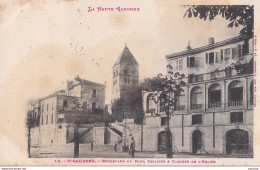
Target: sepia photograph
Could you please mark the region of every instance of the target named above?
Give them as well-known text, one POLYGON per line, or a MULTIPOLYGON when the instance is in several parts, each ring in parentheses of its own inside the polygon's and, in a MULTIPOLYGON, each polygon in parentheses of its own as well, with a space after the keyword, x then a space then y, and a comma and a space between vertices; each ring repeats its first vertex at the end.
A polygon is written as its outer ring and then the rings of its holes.
POLYGON ((111 2, 83 0, 15 0, 0 2, 0 43, 2 47, 0 51, 2 72, 0 74, 0 106, 1 120, 0 136, 2 165, 109 165, 187 165, 191 166, 224 165, 259 165, 259 136, 257 132, 258 125, 256 91, 256 77, 257 35, 254 29, 257 16, 258 4, 251 1, 243 4, 212 3, 188 4, 171 1, 146 0, 142 2, 136 1, 119 1, 111 0, 111 2))

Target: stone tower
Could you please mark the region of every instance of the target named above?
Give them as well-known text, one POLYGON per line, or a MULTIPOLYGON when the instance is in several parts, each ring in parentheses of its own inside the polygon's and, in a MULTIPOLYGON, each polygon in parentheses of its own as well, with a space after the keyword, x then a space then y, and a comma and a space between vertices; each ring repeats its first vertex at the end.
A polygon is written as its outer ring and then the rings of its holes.
POLYGON ((113 84, 112 97, 112 101, 119 98, 123 98, 126 96, 127 90, 128 90, 137 85, 139 81, 139 67, 138 69, 139 64, 138 63, 126 45, 124 49, 116 61, 113 66, 113 84))

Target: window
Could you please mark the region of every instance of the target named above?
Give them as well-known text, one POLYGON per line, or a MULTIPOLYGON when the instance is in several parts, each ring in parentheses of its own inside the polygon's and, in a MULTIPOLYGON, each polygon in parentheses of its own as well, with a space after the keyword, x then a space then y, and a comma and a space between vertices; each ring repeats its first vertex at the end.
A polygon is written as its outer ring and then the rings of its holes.
POLYGON ((48 110, 49 104, 47 104, 47 112, 48 110))
POLYGON ((203 80, 203 75, 196 75, 195 78, 196 82, 202 82, 203 80))
POLYGON ((96 102, 92 102, 92 109, 96 109, 96 102))
POLYGON ((44 110, 44 104, 42 104, 42 113, 44 110))
POLYGON ((222 48, 220 51, 220 58, 222 62, 224 58, 224 52, 222 48))
POLYGON ((187 57, 187 67, 195 67, 195 57, 187 57))
POLYGON ((178 70, 182 70, 183 60, 184 59, 179 59, 175 62, 177 62, 177 68, 178 70))
POLYGON ((189 83, 195 83, 195 79, 196 81, 195 76, 196 78, 195 74, 190 74, 189 77, 189 83))
POLYGON ((203 100, 202 102, 203 97, 202 95, 202 91, 200 87, 194 87, 191 91, 191 109, 200 109, 202 108, 202 104, 203 100))
POLYGON ((212 53, 209 53, 209 64, 213 64, 214 62, 214 52, 210 52, 212 53))
POLYGON ((228 106, 240 106, 242 105, 243 97, 243 87, 240 81, 233 81, 233 83, 232 81, 228 87, 228 106))
POLYGON ((48 124, 48 115, 46 115, 46 124, 48 124))
POLYGON ((123 69, 123 73, 126 74, 128 74, 128 70, 127 69, 123 69))
POLYGON ((125 79, 125 84, 129 84, 130 82, 130 80, 129 79, 125 79))
POLYGON ((243 112, 231 112, 230 115, 230 123, 242 123, 243 121, 243 112))
POLYGON ((230 48, 228 48, 224 50, 225 59, 230 59, 230 48))
POLYGON ((186 97, 184 93, 182 91, 182 93, 178 98, 176 106, 177 107, 173 109, 176 111, 184 110, 185 109, 186 97))
POLYGON ((53 124, 53 113, 51 116, 51 124, 53 124))
POLYGON ((202 115, 201 114, 199 115, 192 115, 192 125, 201 124, 202 124, 202 115))
POLYGON ((229 100, 234 101, 242 101, 243 99, 243 87, 240 81, 232 81, 234 82, 230 83, 229 88, 229 100))
POLYGON ((190 67, 195 67, 195 57, 190 57, 190 67))
POLYGON ((167 117, 161 117, 161 126, 167 125, 167 117))
POLYGON ((214 84, 209 87, 208 98, 209 98, 208 101, 209 101, 208 106, 210 108, 220 107, 221 105, 221 89, 219 85, 218 84, 214 84))
POLYGON ((63 103, 63 107, 68 107, 68 101, 64 100, 63 103))
POLYGON ((93 90, 92 97, 96 97, 96 90, 93 90))

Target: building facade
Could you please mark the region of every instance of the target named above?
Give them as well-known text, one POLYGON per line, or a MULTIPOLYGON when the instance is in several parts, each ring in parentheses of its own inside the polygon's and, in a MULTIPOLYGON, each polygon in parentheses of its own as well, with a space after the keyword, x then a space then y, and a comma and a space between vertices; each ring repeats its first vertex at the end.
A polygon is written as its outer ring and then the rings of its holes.
POLYGON ((127 94, 127 90, 128 90, 137 85, 139 81, 139 65, 135 58, 126 45, 124 49, 114 64, 112 69, 113 71, 113 78, 112 97, 112 101, 119 98, 124 98, 127 94))
MULTIPOLYGON (((198 48, 192 49, 188 45, 187 50, 180 52, 166 55, 167 63, 171 65, 173 73, 178 72, 186 76, 182 79, 187 83, 183 88, 184 92, 179 98, 177 106, 174 110, 170 118, 171 140, 172 147, 174 152, 186 152, 196 154, 202 152, 216 154, 246 154, 253 155, 253 138, 254 88, 253 65, 253 39, 248 40, 241 36, 214 43, 214 38, 209 38, 209 44, 198 48)), ((143 92, 143 108, 145 115, 143 125, 143 151, 165 151, 166 147, 166 136, 165 132, 166 124, 166 115, 160 105, 154 102, 152 92, 143 92)))
MULTIPOLYGON (((95 123, 95 117, 102 117, 103 111, 105 108, 105 85, 93 82, 76 77, 74 80, 67 82, 67 89, 58 91, 53 94, 38 100, 38 107, 39 127, 34 129, 39 129, 38 140, 38 145, 43 146, 47 146, 61 144, 65 144, 73 141, 74 135, 73 123, 66 121, 66 115, 71 114, 75 114, 76 111, 81 113, 88 114, 93 119, 91 123, 95 123)), ((82 126, 79 131, 80 135, 84 135, 86 136, 93 131, 95 125, 91 126, 83 125, 82 126)), ((95 130, 96 133, 100 131, 104 125, 97 126, 95 130)))

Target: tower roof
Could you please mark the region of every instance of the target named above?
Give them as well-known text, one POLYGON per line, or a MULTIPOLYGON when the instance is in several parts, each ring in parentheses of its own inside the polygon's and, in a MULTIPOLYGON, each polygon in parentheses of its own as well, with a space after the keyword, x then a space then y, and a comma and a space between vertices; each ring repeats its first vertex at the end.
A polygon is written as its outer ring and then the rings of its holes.
POLYGON ((125 44, 125 48, 124 49, 116 61, 113 66, 114 67, 119 64, 124 63, 130 65, 138 65, 138 63, 130 51, 126 45, 125 44))

